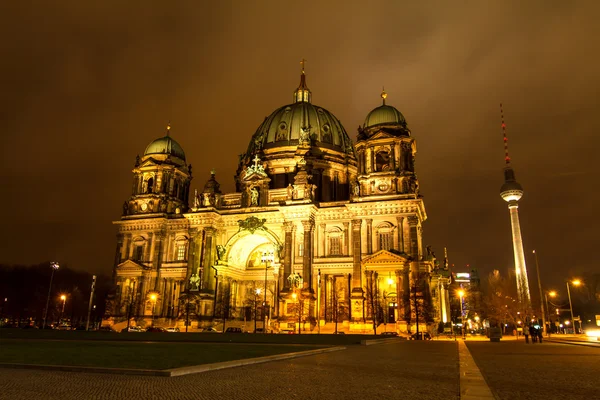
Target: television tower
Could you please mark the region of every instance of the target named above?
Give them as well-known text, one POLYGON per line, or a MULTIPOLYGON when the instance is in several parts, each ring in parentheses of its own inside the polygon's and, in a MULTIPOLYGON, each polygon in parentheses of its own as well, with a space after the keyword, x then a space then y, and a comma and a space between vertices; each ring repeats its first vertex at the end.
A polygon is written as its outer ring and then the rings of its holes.
POLYGON ((518 213, 518 202, 521 198, 523 194, 522 186, 515 180, 515 174, 510 162, 510 158, 508 152, 508 145, 506 133, 506 125, 504 121, 502 104, 500 104, 502 127, 504 139, 505 157, 505 162, 504 173, 505 181, 500 190, 500 195, 508 204, 511 222, 515 267, 516 283, 517 285, 518 299, 522 307, 528 308, 531 304, 531 300, 524 252, 518 213))

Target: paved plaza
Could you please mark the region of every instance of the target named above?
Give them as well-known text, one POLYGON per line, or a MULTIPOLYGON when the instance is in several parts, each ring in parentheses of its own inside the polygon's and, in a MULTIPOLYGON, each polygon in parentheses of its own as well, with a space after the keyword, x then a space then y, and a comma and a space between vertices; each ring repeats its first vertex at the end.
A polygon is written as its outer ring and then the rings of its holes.
MULTIPOLYGON (((348 346, 347 350, 269 363, 252 365, 173 378, 132 376, 11 369, 0 369, 0 399, 25 399, 38 398, 64 400, 75 399, 328 399, 459 399, 461 394, 458 345, 455 341, 404 342, 367 346, 348 346)), ((516 341, 505 341, 498 343, 467 341, 467 347, 495 397, 499 399, 566 399, 573 400, 599 398, 598 377, 600 373, 600 348, 551 343, 529 345, 516 341)))

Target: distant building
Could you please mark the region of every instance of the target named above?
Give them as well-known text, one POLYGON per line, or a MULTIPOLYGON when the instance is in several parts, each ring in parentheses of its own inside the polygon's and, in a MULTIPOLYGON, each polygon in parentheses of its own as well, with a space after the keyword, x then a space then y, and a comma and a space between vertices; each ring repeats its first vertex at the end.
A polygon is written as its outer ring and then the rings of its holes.
POLYGON ((455 321, 460 321, 460 311, 461 309, 465 318, 472 317, 482 314, 482 296, 479 275, 477 269, 473 268, 468 272, 453 272, 452 286, 453 296, 453 308, 456 310, 453 314, 455 321), (459 290, 463 290, 465 294, 463 297, 461 307, 460 300, 457 294, 459 290))
MULTIPOLYGON (((327 110, 313 103, 303 70, 300 85, 293 93, 293 102, 277 109, 268 116, 249 139, 248 148, 240 156, 233 193, 222 193, 213 170, 202 190, 189 196, 192 171, 182 148, 168 132, 148 145, 142 157, 138 156, 133 171, 132 194, 124 204, 122 218, 115 222, 118 229, 114 276, 117 289, 112 301, 112 318, 116 321, 129 316, 147 319, 154 316, 157 323, 168 320, 183 321, 182 294, 195 294, 194 317, 201 325, 223 320, 236 324, 256 318, 266 321, 274 329, 296 327, 298 323, 305 329, 315 329, 317 323, 325 327, 337 320, 352 332, 371 329, 373 321, 395 325, 398 331, 410 330, 418 313, 420 322, 432 324, 449 317, 448 297, 449 273, 435 268, 434 252, 423 253, 422 226, 427 217, 414 166, 417 148, 403 115, 395 108, 385 103, 387 95, 382 92, 383 104, 368 113, 354 144, 337 118, 327 110)), ((223 130, 211 139, 227 141, 227 124, 224 120, 223 130)))

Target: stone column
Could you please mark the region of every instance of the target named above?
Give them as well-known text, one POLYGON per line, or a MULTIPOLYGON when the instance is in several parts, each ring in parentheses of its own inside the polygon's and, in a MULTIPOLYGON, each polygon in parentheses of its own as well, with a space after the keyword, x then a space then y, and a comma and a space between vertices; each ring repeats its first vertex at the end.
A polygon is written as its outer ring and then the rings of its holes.
POLYGON ((366 219, 366 223, 367 225, 366 230, 367 250, 367 254, 372 254, 373 252, 372 239, 372 224, 373 220, 371 219, 366 219))
POLYGON ((159 286, 161 277, 163 245, 164 243, 164 239, 166 235, 164 232, 155 233, 153 242, 154 246, 153 251, 151 254, 153 268, 157 269, 156 270, 156 280, 154 288, 155 290, 159 290, 159 286))
POLYGON ((404 245, 404 232, 403 225, 404 217, 396 217, 397 218, 398 234, 398 250, 401 252, 405 252, 404 245))
POLYGON ((417 261, 419 260, 418 231, 418 217, 414 216, 410 216, 412 217, 408 217, 409 231, 409 238, 410 254, 413 258, 413 260, 417 261))
POLYGON ((322 222, 319 226, 317 241, 318 248, 318 252, 317 256, 323 257, 327 255, 326 252, 325 248, 326 234, 326 224, 322 222))
POLYGON ((326 307, 325 311, 326 315, 326 321, 334 322, 333 317, 335 316, 335 312, 333 308, 334 304, 334 275, 326 275, 326 307))
POLYGON ((410 273, 410 266, 405 264, 402 274, 402 281, 403 291, 402 289, 403 295, 402 300, 404 311, 404 320, 408 322, 411 320, 411 285, 409 271, 410 273))
POLYGON ((284 224, 285 235, 284 244, 284 248, 283 273, 283 285, 284 291, 290 291, 289 282, 289 277, 291 274, 291 267, 293 247, 293 239, 294 223, 291 221, 285 221, 284 224))
POLYGON ((361 270, 361 230, 362 220, 356 219, 352 221, 352 238, 353 260, 352 285, 352 292, 356 292, 362 295, 361 270))
POLYGON ((358 322, 358 321, 363 319, 364 307, 364 299, 362 285, 361 254, 361 230, 362 220, 356 219, 352 220, 353 264, 353 269, 351 281, 352 290, 351 291, 351 295, 349 299, 349 306, 350 320, 358 322))
POLYGON ((396 321, 400 321, 405 319, 404 308, 404 294, 403 279, 403 275, 402 270, 395 270, 395 275, 396 291, 397 295, 396 298, 397 306, 397 310, 396 321))
POLYGON ((344 257, 349 255, 350 240, 349 229, 349 222, 343 222, 344 230, 343 252, 344 257))
POLYGON ((312 284, 312 257, 314 229, 315 225, 313 219, 302 221, 304 233, 303 234, 304 253, 303 260, 303 283, 304 289, 308 289, 312 292, 313 291, 312 284))
MULTIPOLYGON (((188 263, 186 273, 186 283, 189 282, 191 275, 197 271, 200 265, 201 243, 204 232, 200 233, 197 228, 193 228, 189 230, 190 238, 188 244, 188 263)), ((201 281, 202 286, 204 281, 201 281)))
POLYGON ((203 255, 203 260, 201 260, 201 264, 203 272, 203 282, 202 287, 210 293, 214 293, 215 287, 215 281, 211 266, 215 265, 214 264, 214 255, 215 243, 216 229, 212 227, 204 227, 205 235, 203 255))
POLYGON ((161 294, 161 308, 160 312, 159 317, 166 317, 168 308, 169 297, 168 296, 168 279, 162 277, 161 282, 161 287, 162 285, 161 294))

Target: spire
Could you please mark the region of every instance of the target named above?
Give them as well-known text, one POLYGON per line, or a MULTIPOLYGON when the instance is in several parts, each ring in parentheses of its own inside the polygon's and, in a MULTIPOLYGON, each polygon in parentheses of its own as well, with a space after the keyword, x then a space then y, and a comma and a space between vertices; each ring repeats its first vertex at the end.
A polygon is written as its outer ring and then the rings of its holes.
POLYGON ((387 93, 385 91, 384 87, 382 87, 381 97, 383 101, 383 105, 385 105, 385 102, 387 97, 387 93))
POLYGON ((503 133, 504 146, 505 152, 505 161, 508 167, 509 165, 510 167, 510 159, 508 151, 508 142, 506 132, 506 125, 504 121, 503 110, 502 103, 500 103, 501 121, 501 125, 503 133))
POLYGON ((171 126, 170 121, 169 121, 167 125, 166 132, 166 136, 169 137, 170 135, 171 126))
POLYGON ((295 90, 294 95, 294 102, 309 102, 310 104, 311 98, 311 93, 306 84, 305 68, 305 64, 306 60, 302 58, 301 63, 301 74, 300 83, 299 87, 295 90))
POLYGON ((505 179, 505 183, 510 182, 516 183, 515 173, 513 169, 510 161, 511 161, 508 150, 508 143, 506 131, 506 125, 504 121, 503 110, 502 102, 500 104, 501 120, 501 125, 503 133, 504 146, 505 154, 505 162, 506 164, 504 170, 505 179))

